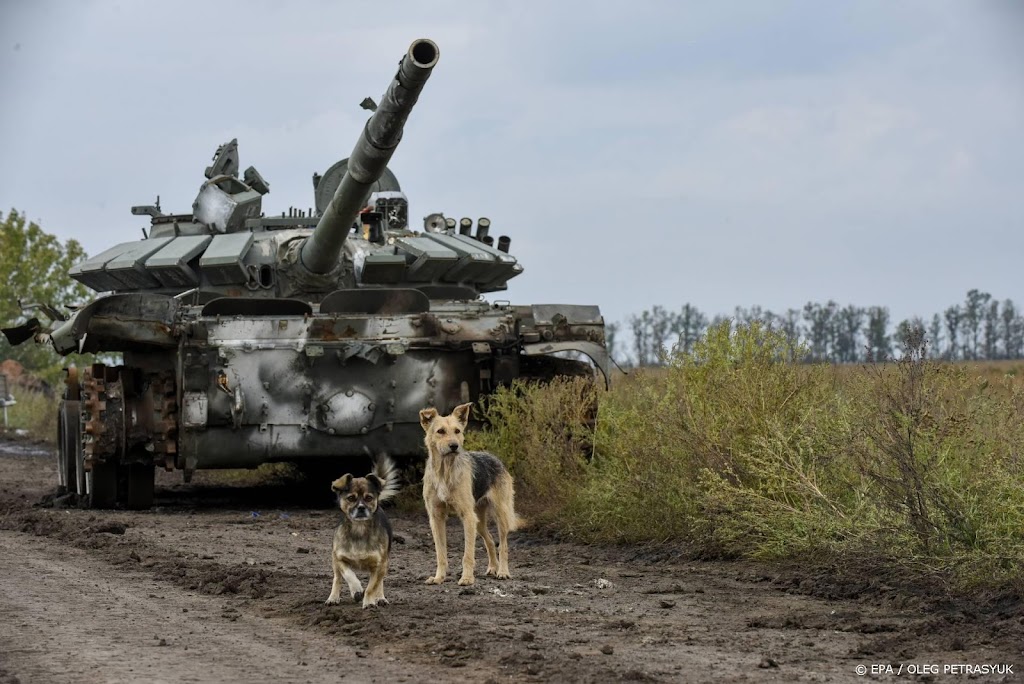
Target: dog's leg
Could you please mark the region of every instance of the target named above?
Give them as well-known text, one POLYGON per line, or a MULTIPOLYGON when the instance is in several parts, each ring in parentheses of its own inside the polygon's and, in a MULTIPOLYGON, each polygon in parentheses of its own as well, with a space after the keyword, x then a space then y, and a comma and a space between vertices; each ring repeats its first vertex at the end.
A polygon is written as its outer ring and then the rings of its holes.
POLYGON ((462 575, 457 583, 463 586, 474 584, 475 560, 475 540, 477 532, 477 517, 474 506, 470 505, 463 508, 459 513, 463 523, 465 548, 462 563, 462 575))
POLYGON ((477 530, 481 537, 483 538, 488 557, 488 564, 485 575, 489 576, 493 576, 497 573, 498 565, 498 561, 494 542, 488 528, 489 505, 486 498, 478 502, 476 509, 478 519, 477 526, 477 530))
POLYGON ((331 592, 325 604, 334 605, 340 603, 340 592, 341 588, 342 572, 339 566, 340 564, 339 560, 333 556, 333 551, 332 554, 333 582, 331 592))
POLYGON ((362 584, 352 569, 348 565, 343 562, 339 561, 340 568, 345 580, 348 585, 352 599, 356 602, 360 601, 364 595, 362 584))
POLYGON ((510 579, 508 552, 508 534, 515 524, 514 499, 514 493, 510 476, 506 476, 496 484, 495 489, 494 512, 497 524, 499 537, 497 579, 510 579))
POLYGON ((447 505, 442 503, 434 506, 428 505, 428 515, 430 522, 431 531, 435 547, 437 567, 435 575, 426 580, 426 584, 439 584, 443 582, 448 569, 446 538, 447 505))
POLYGON ((496 576, 497 579, 509 579, 510 577, 508 554, 508 535, 510 528, 510 524, 506 516, 499 514, 496 516, 499 537, 498 560, 498 564, 496 576))
POLYGON ((388 562, 386 556, 377 565, 373 570, 369 579, 362 605, 363 609, 380 604, 389 604, 383 593, 383 583, 386 575, 388 562))

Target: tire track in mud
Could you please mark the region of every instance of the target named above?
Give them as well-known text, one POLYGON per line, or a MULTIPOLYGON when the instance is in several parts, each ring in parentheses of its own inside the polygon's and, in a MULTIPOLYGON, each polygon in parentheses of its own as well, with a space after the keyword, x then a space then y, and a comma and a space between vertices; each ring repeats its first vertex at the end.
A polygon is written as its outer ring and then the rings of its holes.
MULTIPOLYGON (((112 573, 110 564, 90 558, 87 552, 14 532, 0 532, 0 625, 0 649, 5 655, 6 666, 24 681, 128 682, 280 681, 285 682, 334 681, 341 679, 336 663, 351 659, 331 640, 256 618, 203 596, 182 592, 140 572, 112 573)), ((373 664, 356 660, 345 667, 350 675, 368 680, 374 676, 373 664)))

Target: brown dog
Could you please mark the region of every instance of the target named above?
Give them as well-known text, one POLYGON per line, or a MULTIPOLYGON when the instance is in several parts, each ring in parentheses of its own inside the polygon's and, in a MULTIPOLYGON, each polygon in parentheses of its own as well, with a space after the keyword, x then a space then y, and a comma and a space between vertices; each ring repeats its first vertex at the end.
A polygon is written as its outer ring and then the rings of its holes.
POLYGON ((433 407, 420 411, 421 424, 426 433, 425 442, 428 454, 423 483, 423 493, 436 552, 437 567, 435 575, 425 581, 429 584, 439 584, 444 581, 448 566, 446 535, 446 522, 449 512, 454 512, 463 522, 465 547, 460 585, 474 584, 475 540, 478 533, 483 537, 488 556, 487 574, 502 579, 510 578, 508 562, 508 534, 521 524, 514 510, 514 490, 513 479, 504 465, 496 456, 486 452, 468 452, 463 449, 464 436, 472 405, 467 403, 456 407, 450 416, 440 416, 433 407), (494 541, 488 529, 488 521, 492 517, 496 520, 499 536, 497 554, 494 541))
POLYGON ((398 470, 389 458, 381 456, 375 465, 372 473, 363 478, 355 478, 349 473, 332 482, 332 490, 337 493, 343 517, 334 535, 332 551, 333 585, 326 604, 339 604, 342 577, 348 585, 352 598, 357 602, 361 599, 363 608, 388 603, 383 591, 383 583, 387 570, 392 538, 392 529, 386 515, 378 505, 398 493, 398 470), (370 571, 370 578, 365 592, 354 570, 370 571))

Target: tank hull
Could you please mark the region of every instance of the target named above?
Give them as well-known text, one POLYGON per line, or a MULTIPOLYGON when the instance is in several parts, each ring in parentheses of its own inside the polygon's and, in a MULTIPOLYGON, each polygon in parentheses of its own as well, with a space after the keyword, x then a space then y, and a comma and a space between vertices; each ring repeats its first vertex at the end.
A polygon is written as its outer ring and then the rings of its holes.
MULTIPOLYGON (((107 479, 95 491, 110 492, 107 503, 119 504, 132 480, 125 480, 126 472, 152 473, 152 466, 183 471, 187 480, 196 469, 249 468, 272 462, 327 463, 386 454, 398 459, 421 459, 423 450, 419 411, 428 405, 447 411, 519 379, 542 378, 549 360, 554 375, 566 373, 566 359, 547 355, 569 350, 591 354, 597 368, 606 373, 608 361, 603 345, 603 321, 594 307, 555 305, 520 307, 476 301, 428 301, 397 289, 367 298, 358 291, 340 291, 317 306, 295 300, 268 299, 254 306, 251 299, 216 298, 204 304, 187 303, 162 295, 109 295, 82 309, 54 335, 55 343, 70 335, 83 351, 123 351, 124 365, 114 367, 98 364, 70 375, 65 401, 78 409, 78 435, 68 439, 68 461, 81 463, 88 477, 68 476, 68 480, 107 479), (374 312, 340 313, 335 308, 359 308, 360 301, 374 312)), ((579 371, 593 373, 593 368, 578 362, 579 371)))

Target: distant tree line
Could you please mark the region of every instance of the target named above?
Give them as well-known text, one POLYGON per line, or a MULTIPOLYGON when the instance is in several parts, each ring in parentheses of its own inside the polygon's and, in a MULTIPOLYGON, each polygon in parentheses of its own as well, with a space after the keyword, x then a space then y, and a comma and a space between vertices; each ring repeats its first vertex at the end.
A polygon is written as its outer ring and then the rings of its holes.
POLYGON ((809 349, 809 360, 843 363, 878 361, 893 357, 914 330, 922 331, 929 346, 931 357, 952 360, 1024 359, 1024 317, 1011 299, 1000 301, 988 293, 973 289, 967 292, 964 302, 953 305, 927 319, 915 316, 892 325, 888 308, 883 306, 842 306, 831 300, 826 303, 809 302, 801 309, 791 309, 778 313, 755 306, 749 308, 737 307, 732 316, 716 315, 710 318, 688 302, 676 312, 657 306, 630 317, 626 325, 611 323, 606 330, 609 350, 618 363, 635 366, 654 366, 663 364, 665 352, 676 350, 689 352, 708 327, 729 320, 742 326, 757 321, 781 331, 793 341, 802 341, 809 349))

